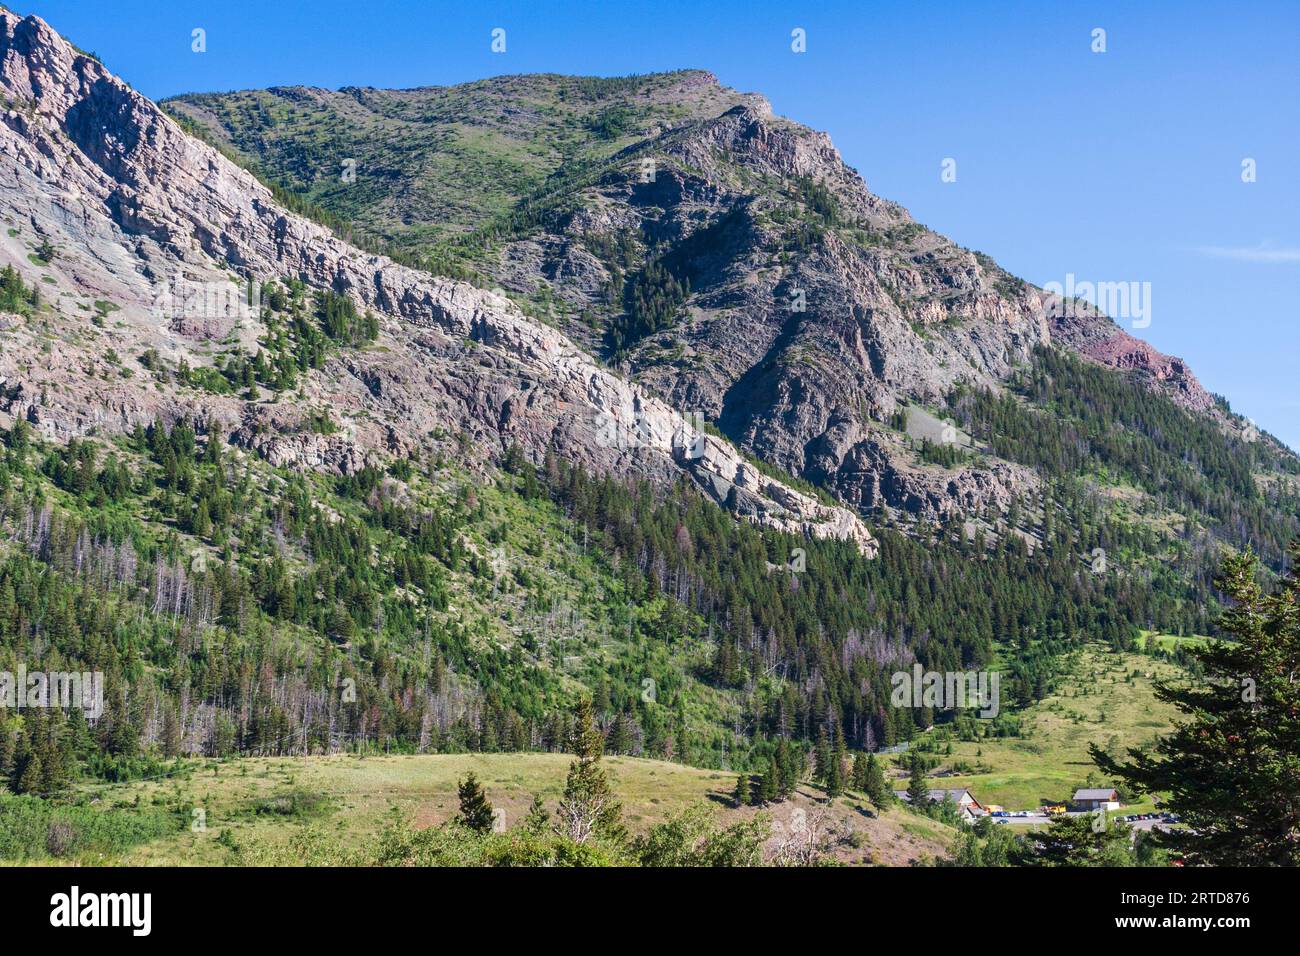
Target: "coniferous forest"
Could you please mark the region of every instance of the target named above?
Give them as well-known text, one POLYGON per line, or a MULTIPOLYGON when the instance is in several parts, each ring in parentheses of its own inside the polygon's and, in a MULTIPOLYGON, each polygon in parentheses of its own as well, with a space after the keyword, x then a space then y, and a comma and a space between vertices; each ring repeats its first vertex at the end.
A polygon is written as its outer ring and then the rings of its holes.
MULTIPOLYGON (((105 672, 107 712, 94 728, 6 724, 0 756, 11 790, 54 793, 79 773, 121 780, 178 755, 286 754, 358 747, 420 752, 550 749, 560 747, 559 716, 569 703, 541 634, 516 646, 485 648, 447 611, 452 577, 495 586, 495 570, 465 547, 463 532, 483 515, 470 483, 439 507, 418 507, 393 492, 397 479, 374 468, 334 481, 278 474, 229 451, 219 430, 157 423, 106 449, 96 440, 47 445, 21 420, 7 431, 0 473, 0 525, 12 543, 0 568, 0 644, 10 671, 32 646, 47 646, 62 669, 105 672), (467 713, 448 718, 457 699, 473 701, 467 713), (342 698, 345 683, 355 684, 355 701, 342 698), (26 772, 39 751, 43 773, 26 772)), ((665 490, 589 474, 550 455, 536 467, 514 448, 498 478, 500 493, 513 506, 549 513, 572 540, 596 555, 618 653, 585 658, 576 676, 590 688, 613 751, 714 764, 722 757, 725 719, 746 745, 730 761, 761 769, 779 742, 810 750, 821 734, 839 734, 856 751, 893 746, 946 715, 888 707, 889 675, 913 658, 932 671, 976 670, 990 665, 997 646, 1013 649, 1002 690, 1012 704, 1032 702, 1050 687, 1055 656, 1088 640, 1131 648, 1138 628, 1194 634, 1206 630, 1211 592, 1159 563, 1141 575, 1094 575, 1080 558, 1096 542, 1118 551, 1136 545, 1127 530, 1100 522, 1081 543, 1061 522, 1032 555, 1019 535, 992 541, 936 526, 924 540, 886 531, 878 561, 862 561, 849 544, 773 535, 736 521, 685 484, 665 490)), ((409 476, 432 465, 404 462, 391 469, 409 476)), ((994 732, 1014 733, 1009 717, 994 732)), ((512 585, 529 591, 526 573, 512 585)))

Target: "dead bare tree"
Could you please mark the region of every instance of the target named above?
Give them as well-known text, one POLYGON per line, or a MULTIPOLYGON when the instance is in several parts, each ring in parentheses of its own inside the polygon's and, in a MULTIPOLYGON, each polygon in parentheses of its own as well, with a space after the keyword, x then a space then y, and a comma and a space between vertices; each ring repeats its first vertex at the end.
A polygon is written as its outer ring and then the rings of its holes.
POLYGON ((808 809, 800 807, 793 808, 788 821, 778 821, 774 827, 775 834, 771 845, 770 858, 772 863, 779 866, 814 866, 846 838, 842 826, 837 826, 828 803, 819 803, 808 809))

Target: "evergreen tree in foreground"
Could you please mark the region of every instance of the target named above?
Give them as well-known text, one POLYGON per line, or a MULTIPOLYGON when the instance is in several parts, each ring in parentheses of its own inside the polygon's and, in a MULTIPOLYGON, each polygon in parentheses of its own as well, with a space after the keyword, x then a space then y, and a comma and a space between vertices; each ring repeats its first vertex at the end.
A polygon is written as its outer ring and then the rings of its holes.
POLYGON ((758 799, 761 804, 774 803, 781 798, 781 771, 775 756, 769 759, 769 766, 760 779, 758 799))
POLYGON ((831 773, 832 753, 826 729, 823 725, 818 732, 817 743, 813 753, 814 759, 813 775, 815 780, 824 786, 829 786, 831 773))
POLYGON ((598 764, 604 747, 603 736, 594 723, 592 700, 583 697, 576 706, 569 741, 569 748, 576 758, 570 765, 564 791, 557 813, 559 820, 556 830, 576 843, 582 844, 595 837, 617 844, 624 842, 626 833, 621 821, 621 806, 614 798, 604 771, 598 764))
POLYGON ((745 806, 750 804, 752 800, 752 792, 750 774, 746 772, 742 772, 738 774, 733 796, 737 806, 745 806))
POLYGON ((527 832, 540 836, 545 834, 550 828, 550 816, 540 795, 535 795, 524 821, 524 827, 527 832))
POLYGON ((1300 865, 1300 713, 1300 607, 1300 545, 1291 546, 1292 571, 1279 593, 1265 594, 1257 581, 1257 558, 1250 551, 1227 558, 1216 584, 1234 603, 1220 621, 1223 630, 1238 639, 1232 643, 1214 641, 1189 652, 1204 668, 1204 677, 1185 687, 1168 682, 1157 686, 1156 697, 1174 704, 1185 718, 1148 753, 1129 749, 1130 762, 1119 763, 1094 744, 1089 747, 1093 761, 1103 770, 1136 792, 1164 792, 1167 806, 1188 826, 1157 834, 1156 840, 1194 865, 1300 865))
POLYGON ((847 758, 847 750, 841 727, 837 726, 825 783, 828 796, 833 799, 843 793, 845 786, 845 766, 847 758))
POLYGON ((856 791, 865 793, 867 780, 866 775, 866 768, 867 756, 861 753, 855 755, 850 776, 850 786, 856 791))
POLYGON ((458 784, 460 812, 457 819, 459 823, 479 833, 487 834, 493 830, 493 813, 485 792, 477 780, 474 773, 470 772, 465 779, 458 784))
POLYGON ((792 795, 800 782, 803 770, 803 755, 798 749, 791 746, 786 738, 782 737, 778 742, 773 762, 775 787, 776 787, 775 798, 784 799, 792 795))
POLYGON ((1104 814, 1099 819, 1090 813, 1071 816, 1063 814, 1054 818, 1046 829, 1026 834, 1022 846, 1012 858, 1024 865, 1038 866, 1134 866, 1130 827, 1111 823, 1104 814))
POLYGON ((863 788, 873 806, 878 810, 882 810, 892 801, 893 796, 888 787, 880 763, 873 754, 869 754, 865 770, 865 784, 863 788))

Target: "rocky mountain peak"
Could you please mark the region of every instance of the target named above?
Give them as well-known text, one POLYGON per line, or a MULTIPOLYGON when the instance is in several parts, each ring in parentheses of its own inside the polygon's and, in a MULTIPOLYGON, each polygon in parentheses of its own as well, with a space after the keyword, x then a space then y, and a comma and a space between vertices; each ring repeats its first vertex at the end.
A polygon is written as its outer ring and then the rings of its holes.
POLYGON ((668 403, 602 368, 560 332, 530 319, 505 297, 416 270, 354 248, 318 225, 280 207, 269 189, 211 147, 190 137, 170 118, 36 18, 0 14, 0 76, 11 105, 0 128, 0 161, 17 188, 0 193, 0 214, 14 225, 2 251, 30 282, 42 287, 48 329, 20 320, 0 334, 0 373, 7 382, 0 413, 32 419, 51 435, 123 430, 161 417, 213 422, 276 465, 351 471, 370 459, 433 444, 449 431, 468 436, 478 458, 519 442, 537 461, 548 447, 595 469, 668 481, 684 473, 743 518, 778 529, 855 541, 864 554, 874 554, 873 536, 852 511, 824 504, 754 470, 725 442, 687 440, 695 425, 668 403), (253 388, 245 398, 183 387, 174 376, 151 377, 159 362, 172 367, 204 368, 215 345, 255 351, 266 331, 262 314, 225 295, 216 309, 204 302, 197 316, 171 293, 181 282, 206 294, 231 289, 232 279, 256 283, 291 280, 338 293, 379 316, 380 339, 374 349, 343 351, 310 376, 297 397, 253 388), (313 408, 337 424, 324 435, 303 425, 313 408), (57 251, 36 270, 27 250, 38 242, 57 251), (92 311, 113 315, 113 323, 88 321, 92 311), (135 356, 156 354, 141 367, 135 356))
MULTIPOLYGON (((0 154, 21 187, 4 194, 7 214, 24 232, 0 241, 8 259, 37 281, 27 257, 38 240, 62 250, 38 277, 52 286, 57 335, 48 362, 4 360, 24 396, 0 401, 66 434, 130 426, 159 412, 214 418, 242 443, 278 463, 347 471, 375 455, 406 453, 458 428, 494 456, 516 441, 538 459, 548 447, 598 470, 668 481, 687 473, 714 499, 760 524, 853 539, 868 553, 875 545, 855 511, 937 518, 1003 511, 1043 490, 1035 469, 974 448, 950 465, 922 458, 920 416, 941 422, 947 398, 965 387, 1000 392, 1050 344, 1135 376, 1195 414, 1221 414, 1185 364, 1127 334, 1097 310, 1056 308, 1051 297, 914 221, 902 207, 872 194, 825 134, 773 114, 763 98, 726 89, 703 70, 614 79, 516 75, 446 88, 252 91, 178 98, 167 109, 333 209, 377 230, 412 262, 428 255, 417 236, 446 225, 435 261, 505 296, 363 252, 315 222, 289 212, 261 182, 35 19, 3 14, 0 80, 11 104, 0 133, 0 154), (347 296, 381 320, 377 347, 340 353, 305 383, 303 394, 208 395, 112 373, 93 357, 157 352, 172 366, 207 367, 234 348, 255 353, 267 329, 257 316, 159 314, 159 287, 179 276, 188 282, 292 280, 347 296), (354 190, 336 176, 343 143, 298 141, 299 126, 347 130, 346 142, 371 151, 351 158, 368 189, 354 190), (517 161, 516 176, 477 181, 439 151, 471 121, 476 133, 453 150, 479 150, 470 168, 517 161), (754 457, 821 486, 848 506, 833 508, 758 471, 754 457), (301 427, 313 405, 342 426, 326 436, 301 427), (97 385, 69 384, 70 369, 88 361, 100 369, 97 385), (566 151, 518 150, 518 143, 570 136, 566 151), (733 441, 683 442, 704 420, 733 441), (107 302, 116 321, 87 330, 84 318, 107 302), (382 164, 420 156, 419 168, 393 170, 382 164)), ((34 329, 8 333, 34 345, 34 329)))
POLYGON ((773 114, 767 100, 721 87, 710 73, 683 72, 624 78, 508 77, 427 91, 372 91, 366 115, 325 98, 307 107, 266 91, 179 97, 166 105, 330 207, 362 222, 409 255, 426 255, 428 229, 446 209, 461 225, 436 253, 539 309, 582 350, 603 356, 653 393, 716 424, 745 450, 826 488, 855 508, 896 510, 932 518, 973 510, 1000 510, 1040 488, 1034 470, 984 457, 954 469, 917 460, 918 436, 891 427, 908 408, 938 410, 962 386, 999 391, 1051 343, 1133 375, 1198 415, 1214 408, 1185 366, 1128 336, 1101 313, 1055 315, 1043 293, 1002 270, 989 256, 967 250, 914 221, 904 208, 873 194, 826 134, 773 114), (420 163, 367 184, 368 203, 300 162, 304 143, 326 152, 315 131, 323 127, 345 130, 338 144, 364 142, 374 152, 357 163, 387 164, 397 154, 421 157, 420 163), (569 136, 575 127, 589 132, 564 158, 512 167, 525 188, 513 192, 473 178, 478 163, 514 164, 524 142, 569 136), (476 157, 459 178, 443 167, 449 140, 476 157), (464 123, 491 130, 492 141, 457 139, 464 123), (550 115, 565 115, 566 129, 545 127, 550 115), (505 206, 512 212, 492 219, 480 210, 505 206))

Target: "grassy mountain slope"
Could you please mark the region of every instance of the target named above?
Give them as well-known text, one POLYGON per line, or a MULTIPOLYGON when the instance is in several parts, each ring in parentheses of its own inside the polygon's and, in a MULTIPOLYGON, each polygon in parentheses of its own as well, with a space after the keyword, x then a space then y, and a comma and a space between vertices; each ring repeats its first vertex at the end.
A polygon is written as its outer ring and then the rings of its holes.
MULTIPOLYGON (((1153 682, 1187 680, 1188 672, 1168 659, 1092 646, 1073 652, 1065 659, 1052 693, 1016 714, 1020 735, 989 739, 965 739, 945 728, 920 736, 915 748, 933 764, 930 772, 934 787, 968 787, 982 802, 1000 805, 1010 810, 1032 809, 1045 805, 1067 803, 1078 787, 1106 785, 1088 755, 1089 742, 1117 753, 1148 745, 1155 737, 1171 730, 1175 714, 1172 706, 1153 699, 1153 682)), ((1144 798, 1126 797, 1124 803, 1136 812, 1151 810, 1151 797, 1144 798)), ((895 788, 906 787, 906 774, 898 769, 895 788)))
POLYGON ((700 71, 607 79, 553 75, 505 76, 457 86, 395 91, 350 87, 335 91, 298 87, 188 96, 165 103, 200 124, 268 178, 351 221, 358 228, 409 254, 469 232, 512 210, 519 197, 534 194, 607 160, 655 128, 711 117, 747 100, 721 87, 700 71), (351 159, 356 180, 343 178, 351 159))

